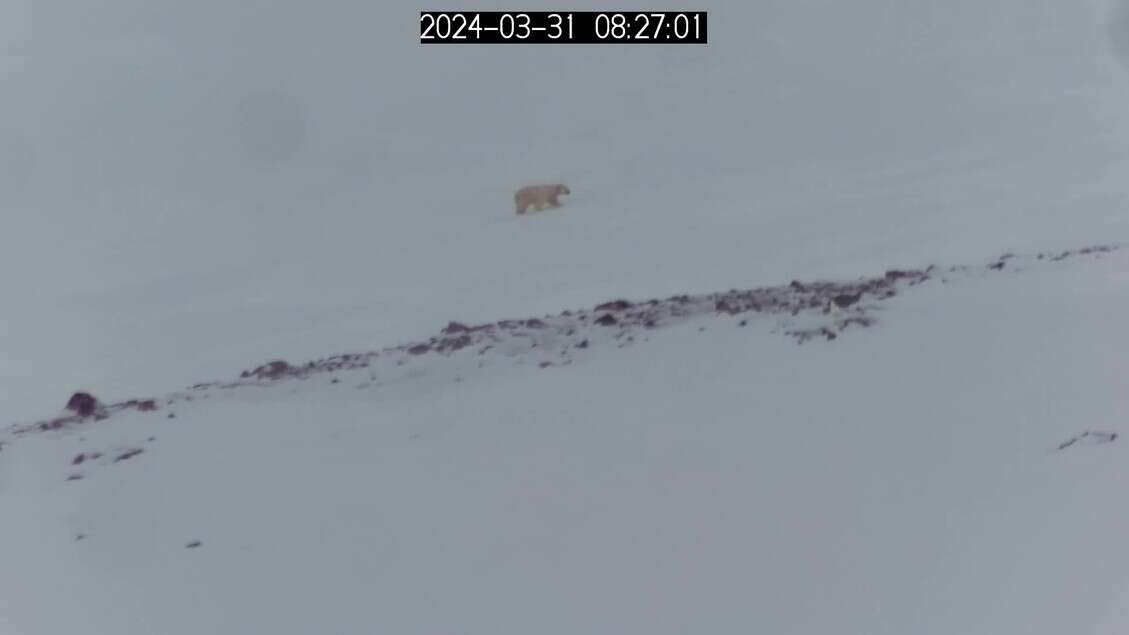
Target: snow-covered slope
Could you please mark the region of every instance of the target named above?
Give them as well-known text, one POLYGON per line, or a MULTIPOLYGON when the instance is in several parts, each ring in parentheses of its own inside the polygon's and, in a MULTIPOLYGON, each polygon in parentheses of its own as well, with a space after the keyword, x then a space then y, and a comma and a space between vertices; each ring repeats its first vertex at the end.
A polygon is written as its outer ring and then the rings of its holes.
MULTIPOLYGON (((106 3, 16 0, 0 5, 0 66, 7 96, 0 103, 0 296, 0 409, 10 418, 36 418, 77 387, 117 395, 184 385, 266 357, 305 358, 421 337, 453 319, 470 322, 550 312, 622 296, 646 297, 815 277, 848 277, 927 262, 966 262, 1008 249, 1032 251, 1103 242, 1126 235, 1125 204, 1129 188, 1129 79, 1109 38, 1115 7, 1096 0, 811 1, 703 0, 693 5, 711 11, 709 46, 426 47, 417 43, 417 5, 370 2, 114 0, 106 3), (509 196, 519 184, 566 180, 575 193, 560 214, 514 219, 509 196)), ((521 9, 562 9, 556 2, 529 0, 521 9)), ((444 8, 490 8, 462 0, 444 8)), ((567 8, 608 8, 587 0, 567 8)))
POLYGON ((1129 252, 1117 251, 1061 259, 1009 258, 1003 268, 945 269, 869 309, 876 324, 800 345, 780 331, 778 320, 837 319, 819 312, 699 315, 647 330, 630 344, 614 334, 621 326, 581 326, 592 345, 570 351, 568 365, 538 366, 558 354, 513 335, 520 347, 412 355, 386 351, 364 367, 201 389, 160 399, 156 412, 119 411, 107 419, 6 436, 0 454, 1 633, 43 633, 720 633, 1123 634, 1129 557, 1119 546, 1129 512, 1117 496, 1129 483, 1123 444, 1129 345, 1121 334, 1129 300, 1129 252))
MULTIPOLYGON (((1085 245, 1121 243, 1129 233, 1129 55, 1129 10, 1112 0, 704 0, 689 8, 710 10, 709 46, 427 47, 417 44, 418 7, 369 1, 8 0, 0 14, 0 423, 24 423, 0 431, 0 635, 82 633, 612 633, 1123 634, 1129 626, 1129 557, 1118 548, 1129 514, 1116 498, 1129 482, 1123 448, 1129 256, 1123 249, 1041 258, 1085 245), (520 184, 560 181, 573 189, 562 210, 517 218, 509 197, 520 184), (117 404, 105 420, 42 419, 78 389, 117 404), (273 359, 322 361, 237 374, 273 359), (615 298, 658 302, 579 312, 615 298), (156 397, 152 411, 126 399, 156 397)), ((528 0, 520 9, 594 9, 604 3, 528 0)), ((453 0, 444 9, 494 8, 453 0)))

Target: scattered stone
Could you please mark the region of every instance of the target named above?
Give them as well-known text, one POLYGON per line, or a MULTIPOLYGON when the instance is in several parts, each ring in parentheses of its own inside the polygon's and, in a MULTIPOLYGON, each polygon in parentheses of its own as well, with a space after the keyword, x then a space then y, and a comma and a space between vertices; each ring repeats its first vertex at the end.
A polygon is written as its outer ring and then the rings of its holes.
POLYGON ((66 480, 69 481, 74 481, 83 479, 83 476, 80 474, 73 474, 69 476, 68 476, 66 480))
POLYGON ((630 308, 634 305, 626 300, 620 299, 597 305, 593 310, 597 312, 606 311, 622 311, 630 308))
POLYGON ((283 377, 297 374, 298 370, 287 362, 283 360, 275 360, 249 371, 243 371, 240 377, 262 379, 277 380, 283 377))
POLYGON ((1060 451, 1077 444, 1105 444, 1114 442, 1120 435, 1115 432, 1093 431, 1086 431, 1058 445, 1057 449, 1060 451))
POLYGON ((128 460, 144 452, 143 448, 132 448, 123 452, 116 457, 113 462, 116 463, 123 461, 128 460))
POLYGON ((473 343, 473 339, 469 333, 465 333, 455 337, 447 337, 439 341, 438 345, 435 349, 440 353, 445 353, 457 351, 467 347, 473 343))
POLYGON ((875 322, 874 318, 864 316, 853 316, 839 322, 838 325, 841 330, 853 325, 864 327, 871 327, 875 322))
POLYGON ((731 304, 724 299, 722 299, 715 302, 715 311, 722 314, 735 315, 741 312, 741 310, 739 306, 731 304))
POLYGON ((185 544, 185 548, 190 549, 194 549, 198 548, 202 546, 202 542, 197 540, 198 541, 193 541, 185 544))
MULTIPOLYGON (((1007 262, 1058 261, 1068 257, 1109 252, 1117 248, 1100 246, 1020 257, 1007 252, 991 264, 973 267, 961 266, 909 270, 889 269, 882 276, 841 282, 793 280, 785 285, 694 295, 683 294, 641 301, 618 299, 596 305, 594 310, 565 311, 545 319, 503 320, 476 327, 452 321, 428 341, 402 345, 364 353, 336 355, 294 366, 280 359, 240 373, 243 380, 305 379, 317 373, 365 368, 379 353, 391 358, 388 363, 403 366, 413 357, 431 352, 447 353, 472 346, 480 356, 493 349, 508 357, 518 357, 536 350, 589 349, 589 339, 575 341, 588 324, 619 327, 612 331, 619 346, 631 341, 644 329, 681 325, 714 312, 731 316, 753 312, 777 316, 780 321, 774 332, 781 332, 803 343, 812 339, 834 340, 848 326, 872 326, 879 301, 896 296, 900 289, 930 281, 933 272, 950 271, 952 275, 973 275, 984 268, 1002 270, 1007 262), (818 320, 799 330, 791 330, 787 316, 805 315, 818 320), (831 314, 833 308, 854 308, 845 320, 831 314), (873 303, 860 306, 862 297, 868 294, 873 303)), ((127 407, 143 411, 157 410, 156 400, 134 400, 103 406, 89 393, 77 392, 69 400, 66 415, 16 428, 17 433, 62 429, 93 415, 98 420, 127 407)), ((166 402, 191 401, 195 393, 207 399, 216 388, 235 389, 253 382, 239 381, 195 384, 192 394, 178 393, 166 402)), ((749 325, 746 318, 736 322, 741 328, 749 325)), ((331 376, 330 383, 341 383, 339 376, 331 376)), ((167 419, 176 419, 176 413, 168 412, 167 419)), ((699 332, 707 331, 707 325, 697 326, 699 332)))
POLYGON ((458 322, 452 321, 441 331, 445 334, 464 333, 469 332, 471 329, 465 325, 458 322))
POLYGON ((603 326, 613 326, 618 324, 618 320, 610 313, 605 313, 605 314, 596 320, 595 319, 595 324, 603 326))
POLYGON ((101 457, 103 454, 95 452, 96 453, 80 453, 73 458, 70 464, 74 466, 80 465, 89 460, 94 460, 101 457))
POLYGON ((787 334, 796 338, 798 344, 803 344, 817 337, 822 337, 829 341, 836 339, 838 335, 828 327, 821 327, 816 329, 811 329, 796 331, 788 331, 787 334))
POLYGON ((861 300, 862 292, 851 294, 847 293, 835 295, 832 299, 833 304, 841 309, 847 308, 861 300))
POLYGON ((70 397, 65 408, 83 417, 94 415, 99 405, 98 400, 90 394, 85 392, 76 392, 70 397))

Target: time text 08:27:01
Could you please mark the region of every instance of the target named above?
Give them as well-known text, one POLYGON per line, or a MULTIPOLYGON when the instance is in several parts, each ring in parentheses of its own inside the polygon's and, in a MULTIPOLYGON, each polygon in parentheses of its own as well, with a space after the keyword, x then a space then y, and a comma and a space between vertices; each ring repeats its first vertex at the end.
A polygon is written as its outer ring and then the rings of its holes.
POLYGON ((680 12, 676 11, 640 12, 449 12, 420 11, 420 43, 504 44, 509 43, 552 43, 599 44, 604 43, 707 44, 707 12, 680 12))

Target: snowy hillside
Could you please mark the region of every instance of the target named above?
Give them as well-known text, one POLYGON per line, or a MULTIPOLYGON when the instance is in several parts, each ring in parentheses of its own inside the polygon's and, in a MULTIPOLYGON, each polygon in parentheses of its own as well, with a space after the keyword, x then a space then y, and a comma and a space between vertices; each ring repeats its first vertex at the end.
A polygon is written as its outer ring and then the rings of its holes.
POLYGON ((1015 257, 973 268, 935 268, 929 276, 909 273, 842 310, 708 312, 636 330, 626 316, 664 303, 606 306, 592 315, 618 315, 617 322, 579 324, 572 340, 555 330, 576 312, 489 333, 495 346, 387 350, 334 370, 271 372, 159 398, 156 411, 116 410, 110 417, 9 433, 0 454, 0 503, 4 510, 0 596, 12 601, 0 617, 0 632, 11 633, 631 633, 736 632, 988 634, 1124 633, 1129 556, 1118 547, 1129 513, 1116 496, 1129 482, 1120 433, 1129 401, 1123 388, 1129 351, 1120 330, 1129 302, 1129 253, 1115 250, 1058 258, 1015 257), (866 313, 874 324, 799 344, 779 327, 795 322, 832 324, 866 313))
MULTIPOLYGON (((353 0, 332 3, 123 0, 104 3, 13 1, 0 6, 0 65, 8 97, 0 102, 0 294, 0 410, 19 420, 40 416, 74 388, 119 395, 191 383, 266 357, 306 358, 422 337, 450 321, 485 322, 507 315, 534 315, 608 300, 771 284, 794 278, 844 278, 930 262, 968 262, 1007 250, 1052 250, 1103 242, 1129 234, 1124 210, 1129 188, 1129 76, 1109 38, 1116 7, 1092 0, 817 1, 713 0, 694 3, 712 14, 708 46, 425 47, 417 43, 418 6, 353 0), (568 212, 516 221, 509 197, 519 184, 568 181, 568 212)), ((529 0, 522 9, 562 9, 556 2, 529 0)), ((444 8, 485 8, 462 0, 444 8)), ((586 0, 570 8, 607 8, 586 0)))
MULTIPOLYGON (((1117 497, 1129 482, 1124 443, 1129 251, 1129 225, 1129 7, 1118 0, 706 0, 682 8, 710 11, 708 46, 420 46, 417 7, 370 2, 112 0, 108 3, 8 1, 0 6, 0 433, 0 635, 262 633, 609 633, 1122 634, 1129 628, 1129 556, 1118 548, 1129 514, 1117 497), (522 184, 568 183, 563 208, 518 218, 510 197, 522 184), (104 400, 96 417, 57 412, 75 390, 104 400)), ((607 9, 604 3, 527 1, 521 10, 607 9)), ((441 9, 494 9, 456 0, 441 9)))

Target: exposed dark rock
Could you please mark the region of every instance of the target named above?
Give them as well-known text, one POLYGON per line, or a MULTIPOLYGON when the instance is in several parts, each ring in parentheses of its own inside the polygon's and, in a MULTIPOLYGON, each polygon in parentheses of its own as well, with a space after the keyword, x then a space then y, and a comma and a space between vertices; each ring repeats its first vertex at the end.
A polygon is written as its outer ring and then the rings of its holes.
POLYGON ((128 460, 144 452, 143 448, 132 448, 122 452, 115 458, 113 462, 116 463, 123 461, 128 460))
MULTIPOLYGON (((803 330, 784 330, 785 334, 803 342, 815 339, 833 340, 851 326, 871 326, 881 301, 896 296, 900 290, 928 281, 934 271, 948 271, 946 282, 960 275, 975 275, 976 271, 1004 269, 1006 261, 1062 260, 1069 257, 1114 251, 1114 247, 1097 246, 1025 257, 1007 253, 990 265, 942 267, 911 270, 889 269, 881 276, 840 282, 792 280, 789 284, 716 293, 674 295, 664 300, 652 299, 640 302, 618 299, 599 304, 594 311, 565 311, 545 319, 502 320, 492 324, 472 326, 452 320, 431 340, 362 353, 342 354, 311 361, 295 367, 280 359, 241 373, 242 380, 304 379, 312 375, 367 367, 379 353, 390 358, 389 364, 403 366, 410 357, 432 352, 446 353, 473 346, 480 356, 493 349, 509 357, 528 355, 529 351, 585 349, 591 345, 587 339, 575 342, 589 324, 612 327, 619 346, 632 341, 641 330, 677 325, 714 313, 737 315, 752 311, 780 317, 782 329, 789 329, 787 315, 827 316, 803 330), (831 308, 857 307, 840 320, 831 315, 831 308), (859 305, 863 296, 869 294, 870 304, 859 305)), ((91 417, 99 419, 128 408, 144 411, 157 409, 156 400, 137 399, 103 406, 90 393, 75 393, 68 403, 69 414, 17 428, 17 433, 62 429, 91 417)), ((193 393, 207 398, 215 388, 234 389, 251 382, 204 383, 193 385, 193 393)), ((167 402, 169 406, 181 401, 192 401, 192 394, 179 393, 167 402)), ((740 319, 738 326, 748 326, 748 320, 740 319)), ((168 419, 178 416, 170 411, 168 419)))
POLYGON ((443 333, 446 334, 462 333, 469 332, 470 328, 463 324, 458 322, 452 321, 443 329, 443 333))
POLYGON ((81 464, 88 460, 93 460, 101 457, 103 454, 95 452, 96 453, 81 453, 75 456, 72 460, 71 465, 76 466, 81 464))
POLYGON ((437 352, 444 353, 451 352, 460 350, 474 343, 471 336, 468 332, 456 337, 448 337, 440 340, 436 348, 437 352))
POLYGON ((1115 432, 1091 431, 1086 431, 1058 445, 1057 450, 1063 450, 1076 444, 1082 443, 1091 444, 1105 444, 1114 442, 1118 439, 1119 434, 1115 432))
POLYGON ((884 278, 889 281, 895 281, 901 279, 915 276, 914 272, 901 270, 889 270, 885 273, 884 278))
POLYGON ((283 360, 276 360, 260 366, 250 371, 242 371, 241 376, 245 378, 253 377, 259 379, 263 379, 276 380, 289 375, 295 375, 300 371, 283 360))
POLYGON ((90 394, 85 392, 76 392, 70 397, 65 408, 83 417, 90 416, 94 414, 98 408, 99 404, 98 400, 90 394))
POLYGON ((626 300, 620 299, 600 304, 593 309, 598 312, 603 311, 622 311, 630 308, 634 305, 626 300))
POLYGON ((715 311, 723 314, 734 315, 741 312, 741 308, 738 306, 730 303, 724 299, 722 299, 715 302, 715 311))
POLYGON ((610 313, 606 313, 595 321, 594 323, 603 326, 613 326, 618 324, 618 320, 610 313))
POLYGON ((852 294, 847 293, 835 295, 832 299, 832 302, 841 309, 847 308, 856 303, 861 299, 861 292, 852 294))
POLYGON ((863 327, 867 327, 871 326, 876 322, 873 318, 862 316, 852 316, 838 323, 841 330, 853 325, 863 327))

